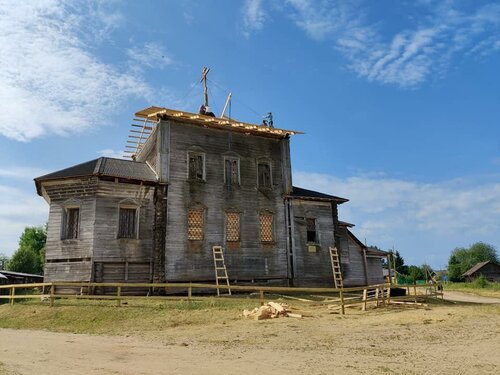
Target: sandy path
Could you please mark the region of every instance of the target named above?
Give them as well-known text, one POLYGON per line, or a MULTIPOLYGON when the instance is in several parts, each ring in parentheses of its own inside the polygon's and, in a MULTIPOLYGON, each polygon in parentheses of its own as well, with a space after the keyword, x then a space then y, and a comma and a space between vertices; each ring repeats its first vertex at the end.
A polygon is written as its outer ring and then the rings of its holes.
POLYGON ((488 297, 481 296, 462 292, 452 291, 444 291, 443 298, 450 301, 465 302, 483 304, 500 304, 500 298, 488 297))
POLYGON ((302 319, 284 318, 266 321, 238 320, 192 326, 188 325, 145 333, 142 337, 134 336, 99 336, 41 331, 0 329, 0 360, 7 374, 33 375, 74 374, 242 374, 392 374, 499 374, 500 368, 500 309, 497 305, 465 306, 452 305, 425 309, 401 308, 375 310, 364 313, 352 312, 345 317, 317 308, 311 311, 311 317, 302 319))

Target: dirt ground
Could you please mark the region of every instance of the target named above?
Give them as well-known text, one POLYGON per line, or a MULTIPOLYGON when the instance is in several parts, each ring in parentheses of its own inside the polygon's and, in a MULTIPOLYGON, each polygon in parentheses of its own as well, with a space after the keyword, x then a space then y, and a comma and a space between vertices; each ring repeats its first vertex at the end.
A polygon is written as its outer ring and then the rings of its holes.
POLYGON ((301 319, 291 318, 257 321, 237 317, 219 322, 212 320, 205 325, 184 325, 163 330, 151 331, 144 335, 126 334, 115 336, 60 333, 44 331, 0 329, 0 374, 16 375, 79 374, 311 374, 500 374, 500 305, 482 305, 445 303, 422 308, 404 306, 373 310, 363 313, 350 309, 345 317, 319 306, 301 310, 308 316, 301 319))

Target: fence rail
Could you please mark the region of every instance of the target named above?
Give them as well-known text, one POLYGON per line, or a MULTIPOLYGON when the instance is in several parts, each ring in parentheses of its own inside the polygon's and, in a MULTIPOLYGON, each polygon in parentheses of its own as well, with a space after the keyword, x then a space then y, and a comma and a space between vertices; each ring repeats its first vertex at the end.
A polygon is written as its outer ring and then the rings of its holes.
MULTIPOLYGON (((144 296, 138 295, 122 295, 123 288, 147 288, 153 291, 179 290, 179 294, 187 292, 187 300, 193 300, 193 290, 207 290, 226 289, 230 288, 234 291, 251 292, 258 292, 262 302, 266 293, 305 293, 310 294, 329 293, 338 295, 338 297, 326 297, 322 302, 327 304, 331 307, 340 309, 342 314, 345 314, 345 308, 362 304, 362 310, 366 310, 368 304, 373 303, 384 306, 396 301, 411 301, 416 304, 419 299, 443 297, 441 284, 394 285, 388 284, 380 284, 358 287, 336 288, 277 287, 232 285, 231 286, 197 283, 109 283, 83 282, 49 282, 45 283, 0 285, 0 299, 7 299, 11 305, 18 299, 48 299, 52 307, 57 299, 83 299, 106 300, 116 300, 119 307, 123 300, 150 300, 185 299, 186 296, 148 295, 144 296), (90 292, 103 287, 110 288, 116 288, 115 295, 94 294, 90 292), (42 294, 16 294, 17 289, 40 289, 42 294), (67 294, 57 293, 57 288, 73 288, 81 291, 73 294, 67 294), (392 296, 390 291, 395 288, 405 288, 407 294, 403 296, 392 296), (2 295, 1 290, 9 290, 9 295, 2 295), (424 293, 420 292, 424 288, 424 293)), ((218 299, 225 298, 237 299, 237 296, 217 297, 218 299)), ((310 301, 317 303, 321 301, 310 301)))

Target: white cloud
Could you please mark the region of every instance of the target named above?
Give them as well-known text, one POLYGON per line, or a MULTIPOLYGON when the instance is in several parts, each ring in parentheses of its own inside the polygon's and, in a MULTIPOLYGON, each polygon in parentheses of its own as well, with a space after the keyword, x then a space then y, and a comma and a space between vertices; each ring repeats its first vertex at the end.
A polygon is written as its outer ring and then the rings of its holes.
POLYGON ((69 3, 58 0, 44 0, 36 2, 16 2, 5 0, 0 0, 0 62, 0 134, 13 139, 24 141, 52 133, 59 134, 67 134, 84 130, 102 123, 109 113, 130 96, 148 97, 153 92, 135 73, 125 72, 104 63, 91 53, 87 45, 89 40, 102 40, 104 32, 110 30, 120 22, 120 16, 104 12, 96 2, 76 3, 69 3))
POLYGON ((9 165, 8 169, 4 168, 0 169, 0 177, 5 177, 9 179, 32 180, 35 178, 49 173, 47 170, 39 168, 11 166, 10 166, 9 165))
POLYGON ((290 16, 297 26, 311 38, 317 40, 329 40, 334 46, 347 60, 347 66, 358 75, 371 81, 403 87, 414 87, 434 76, 439 76, 445 73, 454 60, 466 56, 485 56, 500 49, 500 4, 488 4, 469 12, 462 11, 456 8, 454 2, 435 3, 431 2, 421 2, 417 5, 425 7, 426 17, 417 18, 412 24, 407 21, 408 25, 402 29, 387 35, 382 33, 383 19, 368 23, 366 10, 357 2, 295 0, 285 0, 291 10, 290 16))
POLYGON ((483 238, 493 238, 500 243, 498 228, 500 221, 500 183, 492 183, 470 186, 463 180, 446 181, 438 183, 426 183, 381 177, 359 176, 342 179, 331 175, 303 172, 294 172, 294 185, 348 198, 351 201, 340 206, 340 218, 357 224, 356 229, 360 236, 370 238, 372 243, 380 241, 388 246, 390 241, 400 241, 409 234, 423 238, 431 236, 445 236, 448 240, 457 239, 456 247, 460 238, 473 238, 477 241, 483 238))
POLYGON ((243 9, 243 35, 248 38, 253 32, 259 31, 263 29, 264 25, 268 18, 268 14, 264 11, 261 0, 246 0, 243 9))
POLYGON ((11 254, 17 249, 19 238, 26 226, 37 226, 44 225, 48 217, 48 204, 32 190, 27 192, 7 185, 0 185, 0 253, 11 254))
POLYGON ((113 158, 117 158, 121 159, 124 158, 124 151, 122 150, 104 149, 96 152, 101 156, 113 158))
POLYGON ((141 46, 137 46, 133 48, 127 50, 127 54, 135 65, 136 68, 157 68, 162 69, 172 64, 174 62, 165 49, 160 43, 151 42, 141 46))

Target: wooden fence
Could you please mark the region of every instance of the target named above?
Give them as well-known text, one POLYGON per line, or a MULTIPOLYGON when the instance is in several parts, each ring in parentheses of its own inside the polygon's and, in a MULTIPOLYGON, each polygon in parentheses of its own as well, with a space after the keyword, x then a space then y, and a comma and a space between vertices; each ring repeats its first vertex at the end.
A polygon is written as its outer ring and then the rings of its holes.
MULTIPOLYGON (((123 300, 149 300, 184 299, 193 300, 193 291, 202 291, 221 289, 228 289, 241 292, 258 292, 262 303, 266 294, 306 294, 322 298, 322 300, 309 300, 302 298, 296 298, 302 301, 327 304, 329 308, 338 308, 344 315, 346 307, 361 305, 362 310, 366 310, 368 305, 385 306, 390 304, 408 302, 417 304, 419 300, 426 300, 430 298, 443 298, 442 284, 401 285, 379 284, 359 287, 333 288, 277 287, 230 285, 232 286, 195 283, 104 283, 86 282, 82 283, 72 282, 50 282, 44 283, 0 285, 0 299, 6 299, 12 305, 16 299, 31 299, 48 300, 52 307, 57 299, 81 299, 104 300, 116 300, 119 307, 123 300), (152 295, 122 295, 123 288, 131 289, 136 288, 150 290, 152 295), (117 292, 113 295, 91 294, 97 288, 114 288, 117 292), (391 289, 402 288, 406 290, 405 296, 391 296, 391 289), (158 291, 171 293, 176 290, 176 295, 156 295, 158 291), (68 293, 58 293, 63 288, 80 292, 68 293), (15 293, 18 289, 23 290, 23 294, 15 293), (8 290, 8 294, 2 294, 2 290, 8 290), (36 289, 42 293, 35 293, 36 289), (333 294, 327 296, 321 294, 333 294)), ((221 296, 216 298, 227 298, 234 299, 241 298, 238 294, 231 296, 221 296)), ((197 299, 204 298, 198 295, 197 299)))

